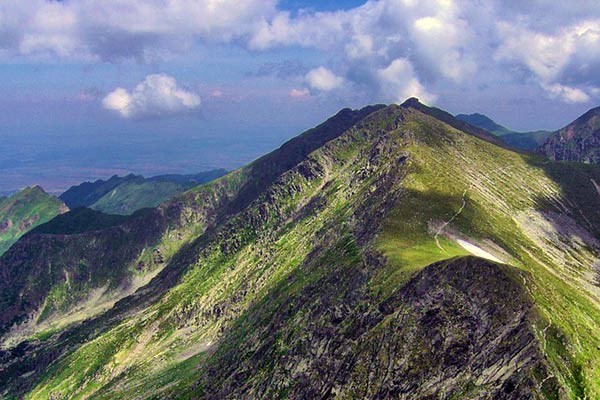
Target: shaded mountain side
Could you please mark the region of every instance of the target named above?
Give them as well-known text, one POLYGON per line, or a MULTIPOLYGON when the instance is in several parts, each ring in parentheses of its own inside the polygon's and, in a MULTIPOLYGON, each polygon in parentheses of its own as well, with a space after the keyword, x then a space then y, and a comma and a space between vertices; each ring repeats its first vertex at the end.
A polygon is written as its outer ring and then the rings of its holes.
POLYGON ((493 134, 501 137, 502 141, 512 148, 520 150, 532 151, 545 142, 552 132, 543 130, 527 132, 519 132, 513 131, 497 123, 485 115, 475 113, 473 114, 462 114, 456 115, 456 119, 464 121, 474 126, 484 129, 493 134))
MULTIPOLYGON (((123 284, 131 273, 129 269, 131 263, 137 259, 141 251, 146 247, 157 242, 166 227, 166 221, 157 210, 133 217, 123 224, 99 231, 94 231, 77 234, 49 234, 33 232, 19 240, 0 260, 0 334, 5 333, 10 326, 32 317, 39 321, 52 314, 63 311, 82 301, 95 289, 104 287, 114 289, 123 284)), ((77 218, 79 213, 66 214, 61 220, 77 218)), ((44 232, 47 228, 42 226, 40 231, 44 232)), ((51 222, 50 227, 57 225, 51 222)), ((67 227, 72 224, 65 222, 67 227)))
POLYGON ((192 188, 207 183, 224 175, 228 172, 223 169, 216 169, 196 174, 186 175, 169 174, 147 178, 131 174, 124 177, 113 176, 108 181, 100 180, 93 182, 87 182, 71 188, 60 196, 71 208, 82 207, 87 207, 110 214, 129 215, 142 208, 154 207, 176 195, 192 188))
POLYGON ((541 130, 543 131, 521 132, 517 132, 510 134, 502 136, 502 140, 508 145, 513 148, 532 152, 547 140, 552 134, 553 132, 541 130))
MULTIPOLYGON (((300 156, 287 146, 215 182, 182 194, 154 211, 170 222, 159 240, 173 251, 151 281, 107 310, 80 322, 48 330, 43 324, 0 351, 0 395, 9 398, 207 398, 263 395, 302 399, 317 393, 326 398, 380 397, 431 398, 486 398, 490 392, 501 398, 596 398, 600 392, 600 341, 594 333, 600 329, 599 291, 595 264, 599 258, 600 196, 592 196, 599 167, 551 163, 502 148, 455 128, 414 107, 394 105, 377 109, 341 132, 330 136, 325 125, 304 135, 312 149, 287 170, 272 160, 300 156), (189 229, 187 239, 176 239, 183 228, 189 229), (471 254, 497 261, 463 258, 471 254), (282 170, 277 176, 258 167, 282 170)), ((333 131, 343 124, 339 114, 329 120, 333 131)))
POLYGON ((553 160, 564 161, 573 161, 591 163, 600 163, 600 107, 590 110, 570 124, 551 135, 544 144, 538 147, 538 152, 553 160))
MULTIPOLYGON (((251 308, 229 334, 209 365, 207 373, 201 376, 194 394, 200 398, 274 398, 285 392, 285 398, 412 399, 420 398, 517 399, 559 395, 555 381, 541 382, 551 374, 534 328, 544 323, 535 310, 533 300, 522 283, 527 278, 509 267, 472 257, 457 258, 427 266, 383 302, 370 308, 361 307, 360 299, 369 275, 382 266, 375 261, 342 253, 337 262, 328 257, 325 248, 301 268, 312 270, 320 277, 289 297, 285 282, 273 291, 273 296, 251 308), (322 268, 329 270, 328 274, 318 273, 322 268), (263 318, 264 314, 273 315, 272 319, 263 318)), ((299 279, 298 272, 287 279, 299 279)))
POLYGON ((37 226, 50 220, 56 216, 68 211, 67 206, 57 198, 48 194, 39 186, 24 188, 10 197, 0 199, 0 256, 22 236, 37 226))
POLYGON ((247 206, 263 192, 276 178, 302 161, 311 153, 329 141, 334 139, 349 129, 354 125, 372 113, 385 108, 382 104, 364 107, 360 110, 343 109, 325 122, 288 141, 277 150, 253 162, 247 167, 245 172, 249 177, 240 189, 240 193, 231 203, 227 211, 232 214, 238 212, 247 206))
MULTIPOLYGON (((29 235, 44 234, 53 234, 68 235, 79 234, 92 231, 104 230, 124 223, 128 220, 128 216, 105 214, 101 212, 83 207, 80 207, 58 216, 49 221, 44 224, 38 226, 30 231, 29 235)), ((150 210, 141 210, 140 213, 151 212, 150 210)))
MULTIPOLYGON (((150 279, 167 264, 182 246, 215 224, 218 218, 225 219, 230 202, 249 203, 253 200, 247 184, 270 185, 277 177, 271 158, 287 163, 295 157, 320 146, 341 133, 340 126, 349 127, 359 115, 363 117, 377 108, 369 107, 363 110, 345 110, 321 125, 319 130, 310 130, 303 136, 307 142, 293 139, 297 146, 286 145, 252 164, 248 168, 234 172, 224 179, 180 195, 153 211, 136 213, 120 225, 103 230, 88 232, 93 225, 120 222, 114 218, 80 208, 25 238, 0 259, 2 301, 0 305, 0 333, 5 333, 17 322, 36 325, 39 321, 37 314, 61 315, 68 313, 97 290, 102 289, 112 302, 131 293, 131 280, 150 279), (120 290, 124 286, 129 290, 120 290)), ((165 279, 171 284, 179 269, 165 272, 165 279)), ((281 175, 284 168, 278 166, 281 175)))

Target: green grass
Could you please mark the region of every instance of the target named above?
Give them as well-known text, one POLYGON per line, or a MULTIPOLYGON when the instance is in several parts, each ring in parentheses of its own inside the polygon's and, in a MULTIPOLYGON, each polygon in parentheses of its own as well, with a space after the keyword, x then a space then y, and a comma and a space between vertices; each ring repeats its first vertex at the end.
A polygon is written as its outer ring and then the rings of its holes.
POLYGON ((48 221, 60 214, 67 211, 66 206, 57 198, 46 193, 40 187, 30 187, 22 190, 0 202, 0 256, 14 244, 18 239, 35 227, 48 221))

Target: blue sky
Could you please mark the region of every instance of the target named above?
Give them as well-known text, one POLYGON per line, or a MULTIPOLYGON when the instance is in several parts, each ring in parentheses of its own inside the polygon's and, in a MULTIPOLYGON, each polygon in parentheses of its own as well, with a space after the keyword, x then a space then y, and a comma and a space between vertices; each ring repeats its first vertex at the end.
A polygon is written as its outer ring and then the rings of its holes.
POLYGON ((353 1, 261 0, 129 0, 28 1, 4 0, 0 6, 0 166, 1 170, 0 193, 37 183, 56 193, 80 181, 131 172, 149 175, 170 172, 193 172, 213 167, 236 168, 268 151, 299 132, 318 123, 341 108, 402 101, 411 95, 454 113, 480 112, 515 130, 557 129, 600 102, 600 2, 587 0, 565 5, 547 0, 516 1, 402 0, 353 1))

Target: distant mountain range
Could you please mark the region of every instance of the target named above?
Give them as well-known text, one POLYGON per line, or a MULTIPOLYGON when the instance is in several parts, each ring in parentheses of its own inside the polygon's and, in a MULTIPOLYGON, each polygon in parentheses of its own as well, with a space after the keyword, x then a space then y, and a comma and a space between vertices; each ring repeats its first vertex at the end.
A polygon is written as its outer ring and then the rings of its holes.
POLYGON ((227 171, 222 168, 188 175, 163 175, 147 178, 132 174, 122 177, 114 176, 105 181, 86 182, 72 187, 57 198, 47 193, 39 186, 28 187, 8 197, 0 197, 0 256, 21 237, 38 226, 46 224, 35 232, 41 233, 60 227, 65 230, 65 223, 69 225, 68 233, 77 232, 82 229, 87 230, 102 229, 124 221, 120 215, 129 215, 142 208, 154 207, 180 193, 225 175, 227 171), (69 209, 74 210, 61 218, 53 219, 61 214, 68 213, 69 209), (81 209, 83 207, 88 207, 96 211, 81 209))
MULTIPOLYGON (((0 398, 176 399, 596 399, 600 398, 600 195, 600 165, 556 162, 535 154, 510 149, 499 136, 411 98, 401 105, 376 105, 357 110, 345 109, 252 163, 210 183, 180 193, 155 208, 145 208, 127 216, 107 216, 95 210, 78 209, 58 217, 21 238, 0 259, 0 398)), ((92 206, 119 187, 114 181, 101 190, 107 181, 72 190, 92 206)))
POLYGON ((487 116, 477 113, 472 114, 460 114, 456 115, 456 119, 463 121, 483 129, 501 138, 502 141, 511 147, 522 150, 533 151, 545 142, 552 134, 552 132, 543 130, 527 132, 516 132, 498 124, 487 116))
POLYGON ((209 182, 226 174, 226 169, 216 169, 191 175, 162 175, 148 178, 138 175, 131 174, 123 177, 113 176, 107 180, 97 180, 93 182, 87 182, 72 187, 58 197, 71 208, 86 207, 110 214, 117 214, 128 215, 142 208, 153 207, 177 194, 199 185, 209 182))

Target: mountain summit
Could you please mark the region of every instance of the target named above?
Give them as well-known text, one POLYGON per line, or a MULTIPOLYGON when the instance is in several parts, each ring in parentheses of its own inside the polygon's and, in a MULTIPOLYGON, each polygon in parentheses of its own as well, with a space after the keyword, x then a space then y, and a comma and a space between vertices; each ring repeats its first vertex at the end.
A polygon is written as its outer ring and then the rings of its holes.
POLYGON ((213 182, 188 191, 154 209, 139 212, 102 229, 74 230, 67 219, 25 236, 0 259, 0 342, 0 395, 9 398, 47 399, 52 398, 200 398, 205 399, 280 398, 516 399, 525 398, 570 399, 600 397, 600 295, 598 270, 600 226, 600 167, 548 162, 501 147, 497 137, 413 99, 402 105, 374 106, 358 110, 346 109, 256 161, 213 182))

